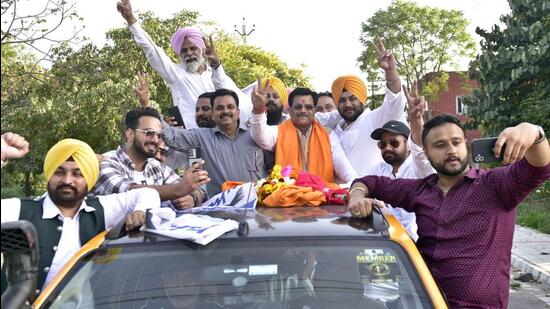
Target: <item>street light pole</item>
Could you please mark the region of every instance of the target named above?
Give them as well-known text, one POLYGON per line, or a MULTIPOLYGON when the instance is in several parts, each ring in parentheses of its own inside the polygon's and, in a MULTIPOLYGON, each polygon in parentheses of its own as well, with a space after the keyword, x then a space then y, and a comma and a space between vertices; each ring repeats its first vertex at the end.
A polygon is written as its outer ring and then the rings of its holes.
POLYGON ((241 37, 244 45, 248 44, 247 43, 247 38, 251 33, 255 31, 255 24, 252 25, 252 31, 251 29, 248 33, 246 27, 246 22, 244 16, 243 18, 242 29, 240 32, 237 28, 237 25, 234 25, 235 29, 234 31, 238 33, 241 37))

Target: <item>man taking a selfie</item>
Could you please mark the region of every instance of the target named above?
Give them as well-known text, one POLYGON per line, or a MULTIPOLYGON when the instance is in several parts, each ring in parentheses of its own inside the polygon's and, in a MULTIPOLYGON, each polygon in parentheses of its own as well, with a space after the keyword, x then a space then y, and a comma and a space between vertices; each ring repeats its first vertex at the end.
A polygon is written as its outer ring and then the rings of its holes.
POLYGON ((202 164, 197 164, 187 170, 183 178, 179 177, 171 168, 155 159, 164 138, 162 131, 161 116, 154 108, 142 107, 128 112, 125 119, 126 131, 125 130, 126 144, 119 146, 117 150, 103 154, 103 159, 100 165, 100 174, 93 192, 97 195, 103 195, 122 192, 141 187, 148 187, 156 189, 159 193, 162 201, 170 201, 175 208, 180 209, 198 206, 206 198, 206 194, 199 189, 201 185, 206 184, 209 180, 207 172, 201 169, 202 164))
POLYGON ((387 177, 367 176, 356 180, 350 191, 349 209, 352 216, 361 218, 370 215, 373 205, 379 205, 375 198, 416 213, 419 239, 417 243, 434 277, 448 298, 451 307, 470 308, 478 307, 491 308, 506 308, 508 303, 509 277, 512 242, 515 224, 515 207, 530 193, 550 177, 550 147, 541 127, 526 122, 513 127, 506 128, 498 137, 494 153, 496 158, 504 151, 503 166, 488 171, 469 168, 464 128, 454 116, 441 115, 433 118, 424 125, 422 140, 426 155, 437 173, 422 179, 391 179, 387 177))

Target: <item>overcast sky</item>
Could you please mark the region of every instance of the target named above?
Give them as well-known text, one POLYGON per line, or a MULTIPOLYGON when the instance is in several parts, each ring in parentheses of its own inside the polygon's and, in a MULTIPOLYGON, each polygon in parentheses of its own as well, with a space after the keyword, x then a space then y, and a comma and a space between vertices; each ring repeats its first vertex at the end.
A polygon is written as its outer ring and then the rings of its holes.
MULTIPOLYGON (((248 26, 255 24, 255 31, 248 37, 248 43, 274 53, 291 66, 306 65, 305 73, 311 77, 315 90, 322 91, 329 89, 335 77, 346 74, 356 74, 364 77, 358 68, 356 61, 363 48, 359 42, 361 23, 374 14, 377 10, 386 8, 389 4, 390 0, 374 1, 342 0, 334 1, 309 1, 289 0, 267 1, 223 0, 132 0, 134 12, 152 11, 158 16, 166 18, 183 9, 199 11, 201 21, 214 21, 227 32, 234 32, 234 24, 241 30, 242 18, 246 18, 248 26)), ((476 25, 489 30, 493 24, 498 23, 500 15, 508 13, 510 9, 506 0, 485 1, 481 0, 416 0, 419 4, 451 9, 461 10, 470 22, 469 30, 477 43, 481 39, 474 32, 476 25)), ((105 44, 105 32, 111 28, 123 26, 125 22, 117 11, 115 0, 76 0, 78 13, 84 18, 85 29, 83 33, 99 46, 105 44)), ((461 69, 466 69, 467 62, 463 60, 461 69)), ((25 0, 32 5, 35 1, 25 0)))

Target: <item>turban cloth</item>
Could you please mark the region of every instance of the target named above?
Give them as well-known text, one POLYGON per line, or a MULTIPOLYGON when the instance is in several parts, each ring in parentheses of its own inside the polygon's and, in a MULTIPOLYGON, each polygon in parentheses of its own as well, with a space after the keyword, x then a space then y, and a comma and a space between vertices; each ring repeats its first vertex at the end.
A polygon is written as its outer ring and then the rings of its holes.
POLYGON ((270 87, 274 89, 275 91, 279 96, 284 107, 288 104, 288 94, 286 86, 284 84, 281 80, 276 77, 271 77, 269 78, 263 78, 262 81, 262 87, 265 87, 267 83, 267 80, 270 80, 270 87))
POLYGON ((342 94, 344 89, 348 91, 358 98, 361 103, 365 103, 367 99, 367 89, 364 83, 359 77, 351 75, 346 75, 348 76, 343 76, 339 77, 333 82, 332 87, 332 91, 333 97, 337 105, 342 94))
POLYGON ((177 55, 180 55, 181 50, 183 43, 186 38, 193 44, 203 50, 205 49, 204 37, 202 33, 198 29, 191 27, 186 27, 184 28, 180 28, 172 35, 171 40, 171 46, 177 55))
POLYGON ((94 151, 87 143, 74 139, 63 139, 53 146, 46 155, 44 163, 44 173, 48 181, 55 171, 60 166, 68 159, 72 157, 80 169, 87 183, 88 190, 92 189, 99 174, 99 161, 94 151))

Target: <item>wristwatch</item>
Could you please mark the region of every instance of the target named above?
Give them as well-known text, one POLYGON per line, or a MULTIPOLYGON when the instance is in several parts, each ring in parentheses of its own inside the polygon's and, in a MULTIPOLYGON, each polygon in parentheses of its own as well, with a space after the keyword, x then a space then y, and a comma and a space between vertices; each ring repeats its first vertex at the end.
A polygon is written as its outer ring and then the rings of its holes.
POLYGON ((536 125, 537 128, 539 132, 539 136, 538 139, 535 140, 534 145, 537 144, 541 143, 542 141, 546 140, 546 135, 542 127, 538 125, 536 125))

